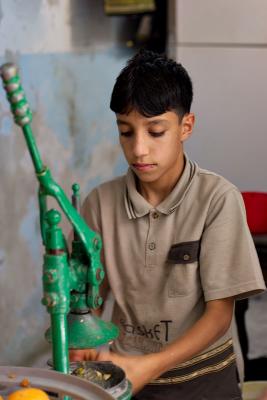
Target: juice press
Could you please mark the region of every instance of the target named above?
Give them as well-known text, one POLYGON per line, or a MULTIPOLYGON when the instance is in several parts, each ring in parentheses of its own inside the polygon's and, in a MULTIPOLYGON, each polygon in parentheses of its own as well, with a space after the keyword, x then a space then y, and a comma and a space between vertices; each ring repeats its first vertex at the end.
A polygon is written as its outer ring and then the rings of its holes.
MULTIPOLYGON (((104 277, 104 270, 100 260, 100 255, 102 244, 100 236, 90 229, 80 214, 80 193, 78 184, 73 185, 72 203, 68 198, 59 184, 55 182, 50 171, 43 163, 31 129, 32 114, 21 85, 18 69, 13 63, 6 63, 0 69, 0 73, 15 122, 22 129, 31 158, 34 166, 36 177, 39 182, 38 198, 39 202, 41 236, 45 250, 43 266, 43 295, 42 302, 50 315, 51 327, 46 333, 47 340, 52 343, 53 368, 61 373, 70 374, 70 367, 68 349, 75 349, 94 348, 110 342, 117 338, 119 330, 113 323, 102 320, 91 312, 101 307, 103 301, 100 295, 99 289, 104 277), (47 196, 54 197, 61 211, 66 216, 74 231, 71 254, 69 252, 66 239, 59 224, 61 220, 61 213, 55 209, 47 209, 47 196)), ((122 370, 110 363, 101 365, 105 368, 112 368, 114 376, 117 376, 113 385, 108 388, 111 394, 121 400, 130 399, 131 395, 130 391, 131 387, 122 370), (119 374, 121 382, 117 381, 119 374)))

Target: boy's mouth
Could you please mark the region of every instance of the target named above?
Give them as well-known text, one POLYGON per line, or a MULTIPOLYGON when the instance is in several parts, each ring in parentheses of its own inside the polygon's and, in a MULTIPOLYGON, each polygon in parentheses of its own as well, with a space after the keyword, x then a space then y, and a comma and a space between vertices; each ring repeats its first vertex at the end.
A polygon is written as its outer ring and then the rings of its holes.
POLYGON ((132 167, 135 169, 139 171, 148 171, 152 169, 156 166, 156 164, 140 163, 134 163, 133 162, 132 167))

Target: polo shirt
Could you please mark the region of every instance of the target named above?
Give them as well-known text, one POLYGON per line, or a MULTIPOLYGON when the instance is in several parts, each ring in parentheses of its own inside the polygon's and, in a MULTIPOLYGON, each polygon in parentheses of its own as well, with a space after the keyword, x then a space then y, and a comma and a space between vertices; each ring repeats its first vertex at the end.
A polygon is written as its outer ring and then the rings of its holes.
MULTIPOLYGON (((105 183, 94 189, 88 196, 83 205, 83 214, 89 226, 103 237, 103 259, 108 281, 115 299, 112 321, 120 327, 120 336, 113 344, 113 349, 124 354, 143 354, 160 351, 163 346, 173 341, 183 334, 202 316, 207 301, 234 296, 237 300, 264 291, 265 285, 253 241, 246 220, 246 214, 241 194, 235 186, 221 176, 200 168, 185 155, 185 167, 179 180, 171 192, 158 206, 154 207, 137 191, 134 173, 129 169, 126 175, 105 183)), ((232 337, 232 326, 224 335, 205 351, 211 350, 223 344, 232 337)))

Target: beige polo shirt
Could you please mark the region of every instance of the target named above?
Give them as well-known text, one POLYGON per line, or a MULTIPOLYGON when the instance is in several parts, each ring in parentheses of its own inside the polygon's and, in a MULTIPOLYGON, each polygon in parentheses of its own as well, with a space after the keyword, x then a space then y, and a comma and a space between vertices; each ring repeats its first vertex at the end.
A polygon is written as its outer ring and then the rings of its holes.
MULTIPOLYGON (((182 176, 168 197, 156 207, 151 206, 137 191, 133 172, 129 170, 127 175, 103 184, 91 192, 84 202, 83 213, 90 227, 102 235, 104 264, 110 286, 115 298, 115 305, 112 319, 120 328, 120 337, 114 344, 115 350, 128 353, 141 354, 159 351, 163 346, 179 337, 199 319, 204 311, 206 301, 230 297, 243 298, 264 290, 265 286, 254 245, 247 224, 242 197, 236 187, 220 176, 202 169, 185 157, 185 166, 182 176)), ((208 349, 216 347, 231 337, 231 328, 227 333, 208 349)))

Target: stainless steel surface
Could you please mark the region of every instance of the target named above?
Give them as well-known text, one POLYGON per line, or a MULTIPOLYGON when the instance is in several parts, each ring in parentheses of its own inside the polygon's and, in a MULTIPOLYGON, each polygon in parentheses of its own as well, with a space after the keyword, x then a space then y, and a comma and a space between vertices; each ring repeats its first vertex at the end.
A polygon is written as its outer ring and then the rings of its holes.
POLYGON ((73 400, 114 400, 114 397, 98 386, 81 378, 63 374, 58 372, 44 369, 24 367, 0 366, 0 395, 5 394, 8 388, 13 388, 19 385, 22 380, 26 378, 28 379, 32 387, 37 387, 53 394, 57 394, 57 399, 63 399, 64 394, 65 395, 71 396, 73 400))

